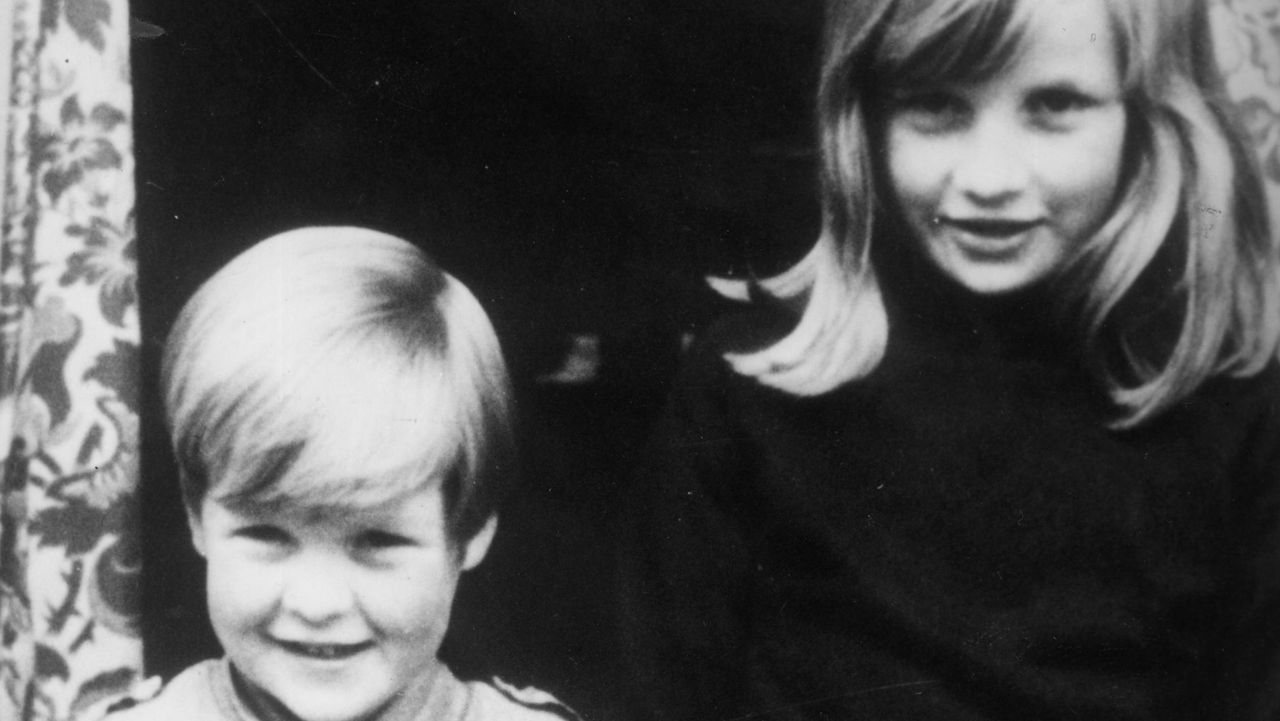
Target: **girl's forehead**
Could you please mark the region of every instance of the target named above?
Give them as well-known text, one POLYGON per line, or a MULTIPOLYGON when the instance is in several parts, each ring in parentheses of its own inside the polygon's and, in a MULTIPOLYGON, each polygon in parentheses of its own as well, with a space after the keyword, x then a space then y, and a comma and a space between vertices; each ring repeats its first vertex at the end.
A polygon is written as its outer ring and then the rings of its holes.
POLYGON ((1058 69, 1069 67, 1075 53, 1103 48, 1108 53, 1115 52, 1114 14, 1105 0, 943 0, 936 2, 908 2, 894 15, 876 54, 879 80, 898 83, 983 82, 1025 67, 1028 62, 1041 66, 1058 65, 1058 69))
POLYGON ((1120 72, 1113 28, 1103 0, 1051 0, 1031 10, 1014 59, 992 79, 1015 78, 1041 83, 1067 83, 1078 87, 1095 89, 1100 92, 1118 89, 1120 72))
POLYGON ((1027 4, 1026 23, 1022 44, 1026 50, 1033 51, 1037 49, 1070 55, 1092 46, 1113 44, 1113 22, 1112 15, 1105 0, 1049 0, 1045 2, 1027 4))

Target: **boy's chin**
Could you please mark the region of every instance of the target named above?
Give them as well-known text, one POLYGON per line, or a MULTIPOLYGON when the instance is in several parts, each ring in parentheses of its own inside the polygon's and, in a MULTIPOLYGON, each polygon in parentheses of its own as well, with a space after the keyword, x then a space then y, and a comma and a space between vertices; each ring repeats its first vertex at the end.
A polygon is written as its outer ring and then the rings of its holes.
MULTIPOLYGON (((278 677, 264 687, 246 679, 241 672, 233 673, 238 695, 254 714, 265 721, 395 721, 418 718, 418 714, 426 705, 448 707, 450 684, 437 682, 442 678, 453 679, 448 669, 441 665, 432 672, 424 670, 420 677, 425 683, 416 683, 406 689, 389 684, 384 688, 376 688, 364 683, 356 684, 359 688, 350 688, 351 684, 318 685, 278 677)), ((385 683, 387 678, 377 679, 385 683)))
POLYGON ((247 704, 256 715, 266 721, 363 721, 377 719, 392 718, 386 713, 396 698, 385 699, 379 704, 350 703, 354 700, 348 694, 347 703, 333 703, 328 700, 315 697, 307 698, 302 697, 281 699, 260 691, 252 702, 246 699, 247 704))
POLYGON ((352 721, 379 718, 389 702, 385 702, 380 706, 375 703, 361 703, 352 694, 332 693, 317 693, 290 683, 269 683, 264 686, 248 679, 233 662, 231 666, 238 697, 256 717, 268 721, 352 721))

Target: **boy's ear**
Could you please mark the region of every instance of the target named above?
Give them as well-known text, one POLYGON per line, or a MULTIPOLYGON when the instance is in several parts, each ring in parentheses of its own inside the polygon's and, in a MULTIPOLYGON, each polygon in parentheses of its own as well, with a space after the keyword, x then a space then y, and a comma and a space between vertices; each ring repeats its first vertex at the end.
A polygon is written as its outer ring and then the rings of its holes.
POLYGON ((497 529, 498 518, 496 513, 490 516, 482 528, 466 543, 463 553, 461 567, 462 571, 467 571, 479 565, 487 553, 497 529))
POLYGON ((203 557, 206 556, 206 552, 203 523, 199 511, 184 503, 188 525, 190 530, 193 545, 198 554, 203 557))

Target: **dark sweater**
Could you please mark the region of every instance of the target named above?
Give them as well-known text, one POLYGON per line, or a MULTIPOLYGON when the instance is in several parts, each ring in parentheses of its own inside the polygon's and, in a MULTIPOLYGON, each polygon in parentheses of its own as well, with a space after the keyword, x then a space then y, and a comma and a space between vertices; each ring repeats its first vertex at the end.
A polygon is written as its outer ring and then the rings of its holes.
POLYGON ((1211 380, 1188 400, 1132 432, 1106 428, 1115 412, 1096 383, 1062 350, 1071 347, 1033 291, 992 301, 975 301, 941 283, 922 293, 898 292, 890 309, 891 335, 885 359, 871 375, 819 397, 798 398, 763 387, 726 367, 721 354, 775 336, 777 323, 760 313, 721 322, 690 354, 629 515, 635 522, 622 546, 624 634, 641 704, 657 718, 699 721, 762 719, 902 720, 1033 719, 1278 719, 1280 713, 1280 371, 1274 364, 1256 378, 1211 380))

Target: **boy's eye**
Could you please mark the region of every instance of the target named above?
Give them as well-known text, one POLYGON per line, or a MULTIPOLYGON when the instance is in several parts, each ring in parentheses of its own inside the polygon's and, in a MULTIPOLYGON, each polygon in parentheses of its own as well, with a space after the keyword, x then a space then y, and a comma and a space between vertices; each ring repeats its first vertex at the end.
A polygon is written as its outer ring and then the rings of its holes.
POLYGON ((372 551, 388 550, 416 545, 412 538, 393 532, 378 530, 369 530, 360 533, 355 540, 355 545, 359 550, 372 551))
POLYGON ((281 528, 262 524, 241 527, 235 531, 235 536, 248 540, 265 544, 280 545, 287 544, 291 540, 289 534, 281 528))

